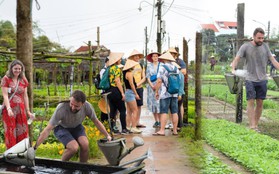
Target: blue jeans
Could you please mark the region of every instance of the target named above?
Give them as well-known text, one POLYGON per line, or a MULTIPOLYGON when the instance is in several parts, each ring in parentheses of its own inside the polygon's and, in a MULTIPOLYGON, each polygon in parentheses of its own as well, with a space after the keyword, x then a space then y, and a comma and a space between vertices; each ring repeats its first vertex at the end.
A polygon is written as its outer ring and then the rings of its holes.
POLYGON ((178 98, 176 97, 168 97, 170 98, 160 99, 160 114, 167 113, 168 113, 169 108, 171 113, 172 114, 178 113, 178 98))

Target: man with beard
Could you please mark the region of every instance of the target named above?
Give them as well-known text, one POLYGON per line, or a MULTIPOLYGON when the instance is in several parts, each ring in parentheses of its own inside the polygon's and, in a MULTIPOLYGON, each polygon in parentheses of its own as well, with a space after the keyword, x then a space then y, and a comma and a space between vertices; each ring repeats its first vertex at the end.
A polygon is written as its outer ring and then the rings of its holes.
POLYGON ((80 154, 79 153, 80 162, 87 162, 89 157, 89 142, 85 132, 85 130, 82 123, 87 115, 92 121, 93 121, 95 125, 106 137, 109 142, 112 138, 106 130, 104 126, 98 119, 94 110, 93 106, 86 100, 86 96, 81 90, 77 90, 72 93, 69 101, 67 102, 60 103, 57 107, 48 124, 46 128, 43 130, 38 138, 37 142, 34 147, 35 151, 42 142, 49 136, 50 132, 54 129, 54 134, 57 138, 63 144, 65 148, 64 152, 62 156, 62 161, 69 161, 79 150, 80 154))
POLYGON ((267 89, 267 75, 266 70, 268 59, 274 65, 276 69, 279 69, 279 64, 272 55, 268 45, 264 41, 264 37, 265 31, 261 28, 255 28, 253 35, 253 40, 242 45, 239 50, 231 65, 232 65, 232 73, 234 74, 238 63, 241 59, 245 59, 246 63, 244 67, 247 67, 247 75, 245 78, 246 93, 247 107, 247 113, 249 121, 249 127, 254 130, 258 132, 258 123, 260 119, 262 113, 263 107, 263 101, 266 97, 267 89), (256 102, 256 107, 255 105, 256 102))

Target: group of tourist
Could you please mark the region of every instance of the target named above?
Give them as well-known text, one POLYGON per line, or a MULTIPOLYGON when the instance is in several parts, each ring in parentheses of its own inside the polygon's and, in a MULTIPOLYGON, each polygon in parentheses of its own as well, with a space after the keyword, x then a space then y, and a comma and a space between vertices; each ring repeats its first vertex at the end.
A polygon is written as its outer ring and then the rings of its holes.
POLYGON ((109 56, 109 61, 108 66, 110 66, 109 73, 110 89, 104 92, 112 92, 108 95, 109 107, 109 115, 111 127, 113 132, 116 133, 126 134, 133 133, 141 133, 140 127, 145 127, 140 122, 141 107, 143 104, 143 89, 142 85, 145 81, 145 74, 143 66, 140 65, 139 60, 143 58, 143 54, 134 49, 126 61, 122 71, 121 67, 121 63, 124 53, 111 52, 109 56), (120 114, 121 132, 116 124, 117 118, 116 118, 118 111, 120 114))
POLYGON ((173 135, 177 135, 177 131, 181 128, 182 124, 183 114, 184 109, 182 103, 184 95, 184 75, 186 75, 186 65, 184 61, 178 57, 179 54, 175 48, 170 48, 166 53, 162 54, 157 52, 153 52, 147 55, 146 59, 150 62, 147 66, 146 76, 148 84, 147 87, 148 94, 147 101, 148 109, 153 113, 155 122, 153 126, 155 128, 159 128, 159 131, 152 135, 158 135, 165 136, 165 128, 172 128, 173 130, 173 135), (167 92, 168 85, 168 81, 169 73, 165 67, 166 66, 173 71, 177 66, 177 73, 180 73, 181 84, 179 92, 176 94, 171 94, 167 92), (169 119, 172 126, 168 127, 167 122, 169 119), (170 111, 170 119, 168 117, 170 111))
POLYGON ((103 93, 112 92, 108 94, 109 116, 102 120, 103 122, 109 119, 110 126, 112 129, 113 133, 129 134, 130 133, 140 133, 143 131, 139 128, 143 128, 147 127, 140 122, 141 108, 143 105, 143 84, 147 82, 147 102, 148 108, 154 115, 154 128, 160 128, 160 130, 152 135, 165 135, 164 131, 168 120, 170 120, 173 131, 173 135, 177 135, 177 131, 182 125, 182 120, 184 108, 183 107, 182 102, 184 95, 184 76, 186 73, 186 65, 184 61, 177 56, 179 55, 175 48, 171 48, 163 54, 156 52, 149 53, 146 58, 148 61, 146 72, 144 67, 139 61, 145 56, 137 50, 133 50, 125 62, 123 70, 121 64, 124 53, 111 52, 108 58, 109 64, 105 65, 110 67, 109 71, 110 89, 103 91, 103 93), (176 66, 177 73, 180 73, 181 84, 180 91, 175 94, 171 94, 166 90, 168 86, 168 79, 169 73, 163 66, 167 66, 172 70, 174 70, 176 66), (117 124, 117 116, 119 112, 119 116, 121 131, 117 124), (170 111, 170 118, 168 116, 170 111))

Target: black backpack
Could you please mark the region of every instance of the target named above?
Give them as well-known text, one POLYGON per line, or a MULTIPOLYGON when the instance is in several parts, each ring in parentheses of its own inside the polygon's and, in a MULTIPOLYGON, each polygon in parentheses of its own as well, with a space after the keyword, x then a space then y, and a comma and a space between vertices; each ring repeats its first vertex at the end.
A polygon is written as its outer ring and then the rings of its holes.
POLYGON ((100 73, 99 73, 94 77, 93 82, 94 84, 96 89, 100 89, 99 86, 101 80, 100 77, 100 73))
MULTIPOLYGON (((100 73, 99 73, 94 77, 93 82, 95 86, 95 88, 100 90, 101 89, 100 86, 101 78, 100 77, 100 73)), ((105 70, 108 68, 104 67, 100 70, 105 69, 105 70)))

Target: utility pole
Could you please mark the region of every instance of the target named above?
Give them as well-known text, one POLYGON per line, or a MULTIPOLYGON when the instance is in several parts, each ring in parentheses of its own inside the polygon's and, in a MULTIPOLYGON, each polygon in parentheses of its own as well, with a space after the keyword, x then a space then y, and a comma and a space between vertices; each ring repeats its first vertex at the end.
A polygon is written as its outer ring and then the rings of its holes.
MULTIPOLYGON (((238 51, 239 49, 243 43, 242 37, 243 39, 244 37, 244 18, 245 4, 243 3, 239 3, 237 7, 237 22, 238 26, 237 29, 237 39, 238 37, 237 46, 238 51)), ((238 90, 236 96, 236 115, 235 113, 236 119, 236 123, 241 123, 242 121, 243 111, 243 81, 241 78, 238 83, 238 90)), ((244 61, 240 61, 238 64, 237 69, 243 69, 244 63, 244 61)))
POLYGON ((97 48, 96 51, 97 49, 97 54, 96 55, 97 59, 99 59, 97 68, 97 72, 101 71, 100 70, 100 65, 101 67, 100 62, 100 55, 101 51, 100 44, 100 27, 97 27, 97 42, 96 40, 97 44, 97 48))
POLYGON ((147 50, 148 40, 147 29, 147 25, 145 28, 145 58, 147 55, 147 50))
MULTIPOLYGON (((95 65, 95 69, 96 68, 95 70, 96 72, 100 72, 101 63, 100 58, 100 54, 101 50, 100 45, 100 27, 97 27, 97 42, 96 40, 97 44, 97 49, 96 49, 97 51, 94 55, 96 54, 97 58, 99 61, 97 63, 97 69, 95 65)), ((96 87, 95 89, 95 93, 98 94, 99 94, 99 91, 96 87)))
POLYGON ((158 0, 157 4, 156 4, 158 12, 156 13, 158 13, 157 16, 157 50, 160 54, 162 50, 161 45, 162 45, 161 42, 162 37, 161 36, 161 28, 162 30, 161 24, 162 20, 161 19, 161 11, 162 13, 161 9, 162 5, 162 1, 160 0, 158 0))
MULTIPOLYGON (((91 94, 92 80, 93 76, 93 62, 94 61, 90 60, 89 69, 89 80, 88 78, 89 82, 89 93, 88 95, 90 98, 91 94)), ((92 59, 92 52, 91 41, 88 41, 88 50, 89 58, 92 59)))

